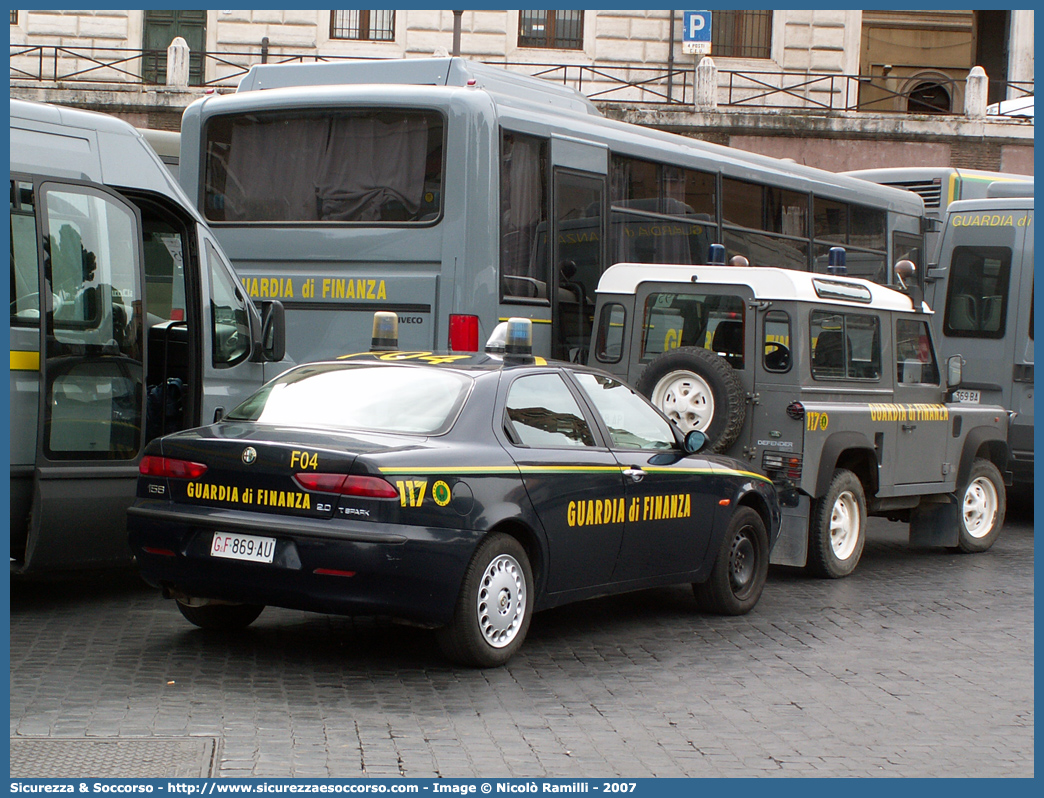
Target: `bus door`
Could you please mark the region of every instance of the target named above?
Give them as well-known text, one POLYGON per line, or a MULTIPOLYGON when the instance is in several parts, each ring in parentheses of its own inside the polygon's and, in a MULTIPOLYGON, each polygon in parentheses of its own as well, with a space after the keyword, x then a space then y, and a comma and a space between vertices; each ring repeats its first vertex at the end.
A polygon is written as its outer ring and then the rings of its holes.
POLYGON ((128 504, 134 494, 138 457, 142 447, 145 411, 142 306, 143 264, 140 214, 134 206, 101 186, 45 181, 36 186, 40 298, 40 365, 39 418, 31 516, 24 560, 36 567, 73 562, 85 566, 128 559, 124 512, 113 509, 128 504))
POLYGON ((553 166, 552 201, 552 266, 554 290, 551 299, 552 325, 552 358, 586 364, 593 321, 596 287, 602 272, 607 268, 606 197, 608 150, 605 146, 554 136, 551 142, 551 158, 553 166))

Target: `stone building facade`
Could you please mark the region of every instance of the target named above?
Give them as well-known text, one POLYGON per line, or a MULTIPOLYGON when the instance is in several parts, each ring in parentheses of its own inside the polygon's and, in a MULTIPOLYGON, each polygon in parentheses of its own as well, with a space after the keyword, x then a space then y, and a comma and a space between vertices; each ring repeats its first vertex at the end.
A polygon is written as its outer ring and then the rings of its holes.
POLYGON ((963 81, 978 56, 1005 48, 1008 61, 992 66, 1005 78, 990 90, 1005 97, 1033 92, 1033 11, 979 12, 893 12, 886 18, 858 10, 797 10, 719 13, 768 15, 753 21, 765 26, 753 35, 739 30, 725 48, 711 51, 717 70, 717 109, 694 110, 694 56, 682 53, 681 11, 639 10, 532 12, 513 10, 454 11, 413 9, 396 11, 260 10, 177 12, 131 10, 67 11, 11 11, 11 91, 14 96, 101 109, 122 115, 140 125, 176 129, 182 108, 205 91, 232 91, 246 66, 263 60, 420 57, 458 52, 462 56, 564 81, 586 93, 609 115, 833 169, 936 162, 1032 173, 1033 133, 1032 122, 968 118, 963 111, 963 81), (185 34, 195 55, 193 78, 187 88, 169 88, 160 80, 166 67, 162 43, 170 32, 185 34), (947 112, 920 113, 903 106, 918 80, 947 94, 947 112), (953 64, 931 63, 934 41, 964 46, 968 54, 953 64), (885 98, 872 107, 859 107, 868 84, 884 87, 885 98), (873 49, 891 41, 892 49, 882 51, 896 63, 876 64, 873 49), (757 58, 735 44, 753 38, 762 40, 757 58), (559 32, 574 24, 566 46, 549 34, 557 22, 559 32), (192 21, 177 14, 200 15, 192 21))

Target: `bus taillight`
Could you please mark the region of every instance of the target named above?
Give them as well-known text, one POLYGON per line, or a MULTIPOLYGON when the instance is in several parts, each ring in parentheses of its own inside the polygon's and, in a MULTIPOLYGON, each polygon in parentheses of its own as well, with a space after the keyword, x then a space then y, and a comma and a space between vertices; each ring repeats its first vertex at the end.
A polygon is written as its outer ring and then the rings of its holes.
POLYGON ((473 315, 451 314, 449 318, 449 347, 451 351, 462 352, 479 352, 479 318, 473 315))

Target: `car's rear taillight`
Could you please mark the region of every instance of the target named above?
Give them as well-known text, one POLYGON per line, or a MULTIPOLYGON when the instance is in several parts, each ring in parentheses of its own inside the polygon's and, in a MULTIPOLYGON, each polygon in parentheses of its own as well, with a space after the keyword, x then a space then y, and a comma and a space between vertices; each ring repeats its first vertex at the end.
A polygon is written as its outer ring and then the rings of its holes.
POLYGON ((196 479, 200 477, 206 472, 208 467, 204 464, 177 459, 155 456, 144 456, 139 465, 139 473, 144 476, 183 479, 196 479))
POLYGON ((399 498, 398 490, 387 481, 379 477, 363 476, 352 476, 340 474, 320 473, 297 473, 294 478, 305 490, 312 491, 370 498, 399 498))
POLYGON ((479 352, 479 318, 473 315, 451 314, 449 320, 449 347, 452 352, 479 352))

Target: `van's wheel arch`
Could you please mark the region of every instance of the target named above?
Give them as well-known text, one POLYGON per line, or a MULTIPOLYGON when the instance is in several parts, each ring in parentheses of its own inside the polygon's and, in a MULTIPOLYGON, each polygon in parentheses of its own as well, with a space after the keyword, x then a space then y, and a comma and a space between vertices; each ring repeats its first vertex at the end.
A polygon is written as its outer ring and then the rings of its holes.
POLYGON ((683 433, 698 429, 707 436, 707 451, 722 453, 727 451, 739 437, 744 422, 746 409, 745 394, 741 381, 733 368, 725 359, 713 352, 699 347, 680 347, 661 354, 648 365, 637 382, 637 390, 650 399, 654 405, 675 422, 683 433))

